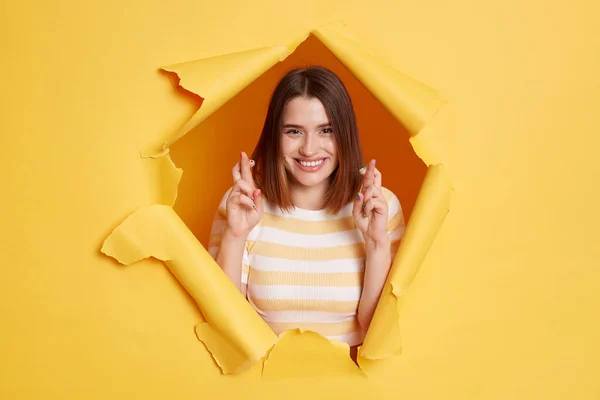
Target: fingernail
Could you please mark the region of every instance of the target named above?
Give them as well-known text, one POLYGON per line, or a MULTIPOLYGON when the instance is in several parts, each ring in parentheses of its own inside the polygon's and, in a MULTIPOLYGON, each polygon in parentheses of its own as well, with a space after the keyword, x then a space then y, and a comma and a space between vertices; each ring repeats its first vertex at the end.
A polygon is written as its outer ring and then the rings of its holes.
POLYGON ((356 196, 356 200, 360 200, 360 196, 358 193, 356 196))
POLYGON ((376 162, 375 158, 373 161, 373 166, 375 166, 376 162))
POLYGON ((363 172, 365 169, 365 167, 362 167, 359 171, 359 172, 363 172))

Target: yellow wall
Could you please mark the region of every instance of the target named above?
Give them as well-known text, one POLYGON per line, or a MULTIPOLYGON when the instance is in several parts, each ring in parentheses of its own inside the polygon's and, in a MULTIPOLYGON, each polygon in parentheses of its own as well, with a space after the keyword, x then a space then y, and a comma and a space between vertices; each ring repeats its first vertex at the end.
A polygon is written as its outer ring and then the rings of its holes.
MULTIPOLYGON (((313 1, 291 2, 284 7, 278 1, 220 1, 214 6, 188 0, 177 2, 105 1, 2 4, 0 16, 2 173, 1 243, 3 272, 0 281, 0 398, 210 398, 217 395, 229 398, 322 397, 449 398, 597 398, 600 394, 597 376, 600 368, 599 284, 597 228, 600 218, 596 154, 600 140, 600 46, 599 7, 591 1, 545 2, 535 0, 483 2, 460 0, 453 2, 313 1), (194 304, 162 264, 149 260, 124 268, 98 252, 109 231, 137 207, 157 202, 158 188, 148 163, 137 156, 139 148, 183 124, 196 105, 177 91, 157 67, 223 53, 285 42, 308 30, 340 18, 360 41, 401 70, 439 89, 450 99, 456 120, 456 136, 452 148, 452 163, 457 193, 450 214, 414 284, 402 312, 404 355, 385 361, 369 379, 337 377, 261 382, 257 367, 239 377, 221 376, 205 348, 194 336, 193 327, 200 316, 194 304)), ((190 193, 204 195, 192 186, 190 193)))

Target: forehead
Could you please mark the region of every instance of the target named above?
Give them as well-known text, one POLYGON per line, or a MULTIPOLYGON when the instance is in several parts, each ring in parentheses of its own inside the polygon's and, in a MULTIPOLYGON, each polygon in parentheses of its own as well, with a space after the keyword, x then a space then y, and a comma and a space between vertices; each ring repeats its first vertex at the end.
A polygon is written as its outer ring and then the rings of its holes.
POLYGON ((317 125, 329 122, 328 117, 321 101, 316 98, 296 97, 288 102, 285 107, 283 113, 283 123, 288 124, 305 125, 303 126, 317 125))

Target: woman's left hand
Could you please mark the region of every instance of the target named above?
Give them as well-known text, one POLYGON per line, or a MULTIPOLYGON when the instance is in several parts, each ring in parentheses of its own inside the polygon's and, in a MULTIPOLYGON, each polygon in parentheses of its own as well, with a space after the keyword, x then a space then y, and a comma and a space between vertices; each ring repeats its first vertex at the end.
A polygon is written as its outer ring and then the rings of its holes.
POLYGON ((354 202, 353 215, 356 227, 360 230, 364 237, 367 250, 374 249, 389 249, 389 238, 387 233, 388 213, 388 205, 381 192, 382 182, 382 178, 381 174, 375 167, 375 159, 368 164, 364 173, 362 187, 354 202))

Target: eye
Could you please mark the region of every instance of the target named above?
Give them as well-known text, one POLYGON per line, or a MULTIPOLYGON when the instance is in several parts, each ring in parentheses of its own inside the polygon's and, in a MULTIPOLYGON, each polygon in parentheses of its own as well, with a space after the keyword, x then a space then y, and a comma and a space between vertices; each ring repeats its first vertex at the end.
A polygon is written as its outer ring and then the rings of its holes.
POLYGON ((324 129, 320 132, 322 133, 325 134, 329 134, 334 132, 333 131, 332 128, 329 127, 324 129))
POLYGON ((292 135, 292 136, 294 135, 298 135, 302 133, 297 129, 289 129, 284 132, 286 134, 292 135))

